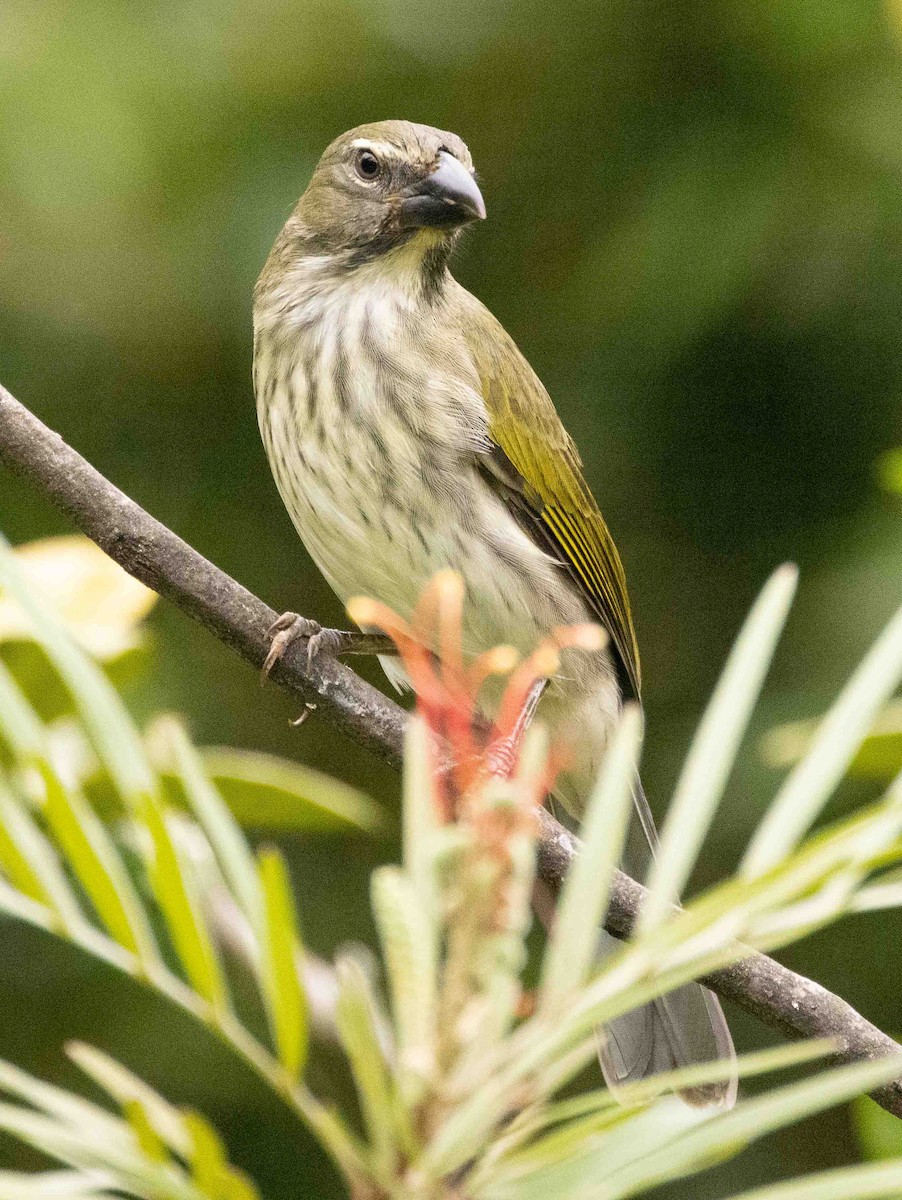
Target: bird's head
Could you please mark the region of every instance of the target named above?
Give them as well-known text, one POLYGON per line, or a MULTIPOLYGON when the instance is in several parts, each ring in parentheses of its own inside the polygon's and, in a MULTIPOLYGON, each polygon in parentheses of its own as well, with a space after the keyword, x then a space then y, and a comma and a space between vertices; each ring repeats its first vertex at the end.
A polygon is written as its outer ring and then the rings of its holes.
POLYGON ((306 242, 308 253, 325 254, 347 252, 358 261, 368 261, 406 245, 425 254, 440 247, 450 247, 463 225, 486 216, 484 201, 476 183, 470 154, 464 142, 456 135, 427 126, 404 121, 386 121, 359 126, 337 138, 324 152, 294 213, 295 234, 306 242))

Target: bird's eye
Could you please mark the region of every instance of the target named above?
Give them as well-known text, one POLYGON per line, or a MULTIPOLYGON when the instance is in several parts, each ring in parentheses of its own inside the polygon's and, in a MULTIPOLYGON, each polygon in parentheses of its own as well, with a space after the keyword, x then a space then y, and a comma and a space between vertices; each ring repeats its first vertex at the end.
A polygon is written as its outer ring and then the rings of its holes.
POLYGON ((379 175, 380 169, 380 163, 378 159, 371 151, 363 150, 358 154, 356 162, 356 169, 359 176, 367 181, 375 179, 379 175))

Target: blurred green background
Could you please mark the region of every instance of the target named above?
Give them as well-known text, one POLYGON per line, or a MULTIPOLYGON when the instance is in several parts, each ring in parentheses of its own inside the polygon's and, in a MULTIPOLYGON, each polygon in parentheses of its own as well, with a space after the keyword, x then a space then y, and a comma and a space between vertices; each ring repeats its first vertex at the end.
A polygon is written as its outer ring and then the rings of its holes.
MULTIPOLYGON (((280 504, 258 439, 251 387, 250 291, 270 245, 327 141, 350 125, 399 116, 456 130, 468 143, 480 173, 490 219, 466 241, 456 274, 498 314, 543 378, 576 439, 627 566, 643 657, 649 725, 645 786, 659 811, 737 625, 771 567, 788 558, 802 565, 801 594, 757 720, 756 735, 779 721, 818 714, 902 597, 902 500, 879 491, 875 460, 902 439, 902 6, 899 0, 649 0, 500 4, 397 0, 0 0, 0 369, 4 383, 129 494, 276 608, 296 608, 329 624, 343 623, 340 608, 307 559, 280 504)), ((315 1151, 280 1143, 278 1122, 247 1079, 227 1078, 217 1049, 169 1027, 140 994, 129 1003, 40 936, 4 925, 0 954, 0 1055, 58 1077, 60 1039, 75 1035, 103 1042, 173 1096, 204 1105, 229 1136, 235 1155, 275 1197, 335 1195, 325 1170, 314 1194, 297 1173, 315 1151)), ((396 779, 315 719, 296 732, 291 704, 179 614, 161 604, 153 616, 154 657, 128 694, 139 715, 164 707, 185 712, 199 740, 272 750, 341 774, 392 806, 396 779)), ((838 991, 881 1026, 899 1033, 899 915, 859 917, 786 953, 789 964, 838 991)), ((366 880, 373 863, 394 854, 393 844, 360 839, 297 840, 289 847, 310 943, 325 953, 344 940, 369 938, 366 880)), ((845 1112, 752 1148, 728 1168, 732 1187, 852 1160, 859 1152, 845 1112)), ((705 861, 707 879, 730 869, 779 776, 764 765, 753 737, 705 861)), ((0 476, 0 526, 14 542, 65 529, 62 519, 19 482, 0 476)), ((765 1030, 730 1012, 742 1048, 772 1040, 765 1030)), ((714 1172, 672 1195, 716 1196, 727 1175, 714 1172)), ((861 782, 839 796, 833 815, 870 794, 861 782)))

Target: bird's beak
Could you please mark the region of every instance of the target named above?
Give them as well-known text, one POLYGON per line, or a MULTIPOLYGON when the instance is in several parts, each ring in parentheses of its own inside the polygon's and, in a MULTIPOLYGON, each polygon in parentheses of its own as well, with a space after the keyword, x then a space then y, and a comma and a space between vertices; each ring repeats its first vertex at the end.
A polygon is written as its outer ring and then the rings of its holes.
POLYGON ((440 151, 439 165, 429 176, 413 185, 403 193, 400 209, 400 223, 403 228, 454 228, 475 220, 486 218, 485 202, 473 178, 460 161, 446 151, 440 151))

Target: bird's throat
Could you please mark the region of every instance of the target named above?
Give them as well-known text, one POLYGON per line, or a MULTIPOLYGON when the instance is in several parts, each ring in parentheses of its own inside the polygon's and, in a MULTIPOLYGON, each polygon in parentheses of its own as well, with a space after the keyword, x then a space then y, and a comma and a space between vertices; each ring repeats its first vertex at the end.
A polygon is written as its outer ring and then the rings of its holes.
POLYGON ((449 277, 448 265, 456 240, 455 235, 429 229, 422 229, 389 237, 380 247, 371 243, 361 250, 357 249, 338 256, 336 267, 349 279, 355 277, 362 283, 378 281, 395 287, 419 301, 430 303, 439 298, 449 277))

